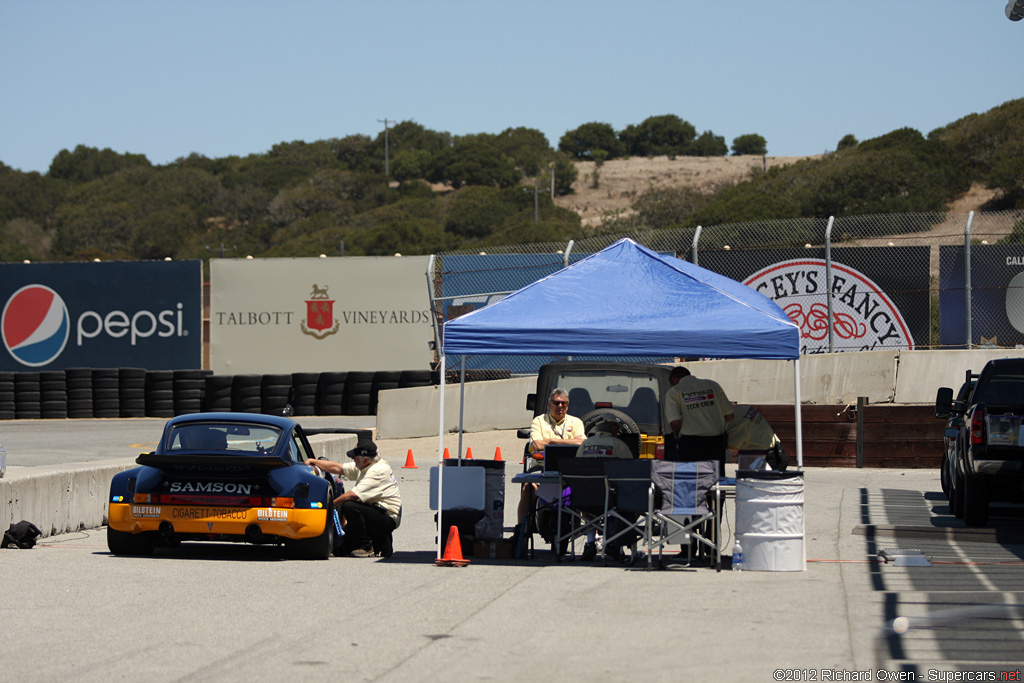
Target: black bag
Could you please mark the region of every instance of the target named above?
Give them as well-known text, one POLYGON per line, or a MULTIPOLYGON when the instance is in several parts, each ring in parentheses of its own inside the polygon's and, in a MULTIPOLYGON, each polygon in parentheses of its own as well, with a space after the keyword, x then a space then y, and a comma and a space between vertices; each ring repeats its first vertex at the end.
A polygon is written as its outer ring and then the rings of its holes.
POLYGON ((781 471, 785 471, 788 466, 788 454, 780 443, 768 449, 766 453, 766 461, 772 470, 781 471))
POLYGON ((11 524, 8 530, 4 534, 2 544, 0 544, 0 548, 6 548, 11 546, 15 546, 21 549, 28 549, 34 546, 38 537, 43 534, 35 525, 30 522, 24 520, 15 524, 11 524))

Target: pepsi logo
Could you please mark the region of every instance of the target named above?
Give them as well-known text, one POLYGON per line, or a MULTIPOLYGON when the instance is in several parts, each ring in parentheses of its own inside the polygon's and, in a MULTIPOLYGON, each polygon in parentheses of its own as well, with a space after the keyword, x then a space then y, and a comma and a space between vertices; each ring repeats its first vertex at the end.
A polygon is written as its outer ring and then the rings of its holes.
POLYGON ((5 348, 21 364, 32 367, 48 365, 61 354, 69 338, 70 324, 68 308, 58 293, 51 288, 38 284, 31 284, 19 289, 7 300, 0 318, 0 330, 5 348))

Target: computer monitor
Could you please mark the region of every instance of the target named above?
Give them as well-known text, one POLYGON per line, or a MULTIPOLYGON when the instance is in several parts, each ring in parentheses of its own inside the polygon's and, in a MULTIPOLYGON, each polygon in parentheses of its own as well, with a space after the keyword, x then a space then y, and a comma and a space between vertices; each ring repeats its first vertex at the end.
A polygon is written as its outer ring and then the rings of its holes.
POLYGON ((551 472, 556 474, 559 470, 559 463, 562 458, 575 458, 579 447, 579 444, 548 444, 544 450, 543 471, 546 473, 551 472))

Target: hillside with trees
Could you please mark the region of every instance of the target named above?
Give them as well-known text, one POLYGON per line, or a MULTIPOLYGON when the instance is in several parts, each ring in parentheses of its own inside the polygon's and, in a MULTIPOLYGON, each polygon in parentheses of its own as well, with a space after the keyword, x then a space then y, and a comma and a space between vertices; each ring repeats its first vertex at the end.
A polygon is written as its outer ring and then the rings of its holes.
MULTIPOLYGON (((143 156, 81 146, 57 153, 47 173, 23 173, 0 163, 0 261, 151 259, 207 259, 211 257, 422 254, 503 245, 570 240, 598 234, 803 217, 942 212, 974 185, 993 191, 985 210, 1024 209, 1024 102, 1022 98, 927 133, 905 128, 863 142, 846 134, 833 152, 809 158, 777 160, 766 156, 767 140, 754 133, 737 136, 730 147, 710 130, 701 133, 677 115, 654 116, 619 131, 595 121, 566 132, 554 148, 540 131, 526 128, 464 136, 429 130, 409 120, 373 137, 360 135, 310 142, 282 142, 265 153, 212 159, 196 153, 160 167, 143 156), (714 161, 738 171, 708 183, 708 176, 678 183, 650 183, 630 196, 627 209, 586 218, 574 203, 574 188, 600 189, 602 173, 612 164, 639 159, 714 161)), ((772 237, 747 232, 730 238, 732 244, 763 244, 772 237)))

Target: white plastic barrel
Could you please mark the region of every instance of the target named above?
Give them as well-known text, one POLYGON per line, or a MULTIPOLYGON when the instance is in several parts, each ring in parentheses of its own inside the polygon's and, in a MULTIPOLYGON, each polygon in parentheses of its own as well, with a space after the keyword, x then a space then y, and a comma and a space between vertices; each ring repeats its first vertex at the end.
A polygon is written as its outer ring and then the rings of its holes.
POLYGON ((803 494, 804 486, 803 477, 791 473, 745 472, 736 479, 736 535, 742 546, 744 571, 803 571, 806 567, 806 554, 804 542, 803 494))

